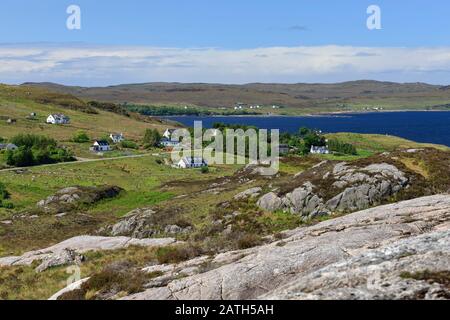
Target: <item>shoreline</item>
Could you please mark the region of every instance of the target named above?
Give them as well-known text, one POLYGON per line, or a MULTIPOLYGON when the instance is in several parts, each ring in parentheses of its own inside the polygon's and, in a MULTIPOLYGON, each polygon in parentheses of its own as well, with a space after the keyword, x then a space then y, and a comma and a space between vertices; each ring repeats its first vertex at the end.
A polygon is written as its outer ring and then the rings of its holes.
POLYGON ((302 114, 297 115, 275 114, 263 114, 247 115, 243 114, 239 115, 216 115, 218 114, 210 115, 182 115, 160 116, 150 116, 148 117, 164 118, 168 119, 172 118, 187 117, 209 117, 213 118, 226 117, 276 117, 280 118, 285 117, 320 117, 333 116, 346 115, 371 114, 395 113, 418 112, 450 112, 450 110, 437 110, 403 109, 398 110, 368 111, 338 111, 322 112, 302 114))

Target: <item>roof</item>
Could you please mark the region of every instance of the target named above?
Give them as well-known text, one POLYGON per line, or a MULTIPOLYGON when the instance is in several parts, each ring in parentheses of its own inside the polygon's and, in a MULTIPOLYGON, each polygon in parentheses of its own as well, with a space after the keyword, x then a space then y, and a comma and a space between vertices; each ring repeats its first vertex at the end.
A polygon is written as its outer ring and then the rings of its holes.
POLYGON ((0 149, 16 148, 18 148, 17 145, 11 143, 5 144, 1 143, 3 144, 0 144, 0 149))
POLYGON ((53 114, 49 115, 56 119, 68 119, 69 117, 63 114, 53 114))
POLYGON ((200 157, 184 157, 180 160, 187 164, 204 164, 202 163, 207 164, 206 160, 204 158, 200 157))
POLYGON ((101 146, 109 146, 109 143, 107 141, 103 140, 96 140, 95 139, 94 144, 96 143, 101 146))

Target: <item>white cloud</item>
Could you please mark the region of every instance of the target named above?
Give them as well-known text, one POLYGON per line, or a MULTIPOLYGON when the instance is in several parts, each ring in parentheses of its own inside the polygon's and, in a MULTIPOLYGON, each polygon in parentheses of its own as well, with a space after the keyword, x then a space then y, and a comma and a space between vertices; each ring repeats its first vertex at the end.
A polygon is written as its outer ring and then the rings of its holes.
POLYGON ((277 47, 231 50, 212 48, 171 48, 77 45, 21 44, 23 45, 0 45, 0 82, 15 83, 30 81, 49 81, 77 85, 105 85, 123 83, 161 81, 234 83, 259 82, 331 82, 361 79, 370 79, 409 82, 421 81, 435 83, 448 84, 450 69, 450 48, 389 48, 338 46, 294 47, 277 47))

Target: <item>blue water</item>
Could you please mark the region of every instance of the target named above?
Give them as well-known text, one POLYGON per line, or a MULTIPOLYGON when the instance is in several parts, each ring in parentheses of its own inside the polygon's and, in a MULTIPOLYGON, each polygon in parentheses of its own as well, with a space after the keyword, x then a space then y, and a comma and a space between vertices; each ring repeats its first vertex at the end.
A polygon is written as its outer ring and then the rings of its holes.
POLYGON ((214 122, 222 122, 228 124, 239 124, 252 125, 260 128, 269 129, 280 129, 281 132, 297 132, 299 128, 304 127, 318 129, 328 133, 343 132, 385 134, 397 136, 419 142, 441 144, 450 146, 450 112, 443 111, 441 112, 387 112, 356 114, 324 115, 318 116, 292 117, 257 117, 247 116, 243 117, 235 116, 212 117, 208 116, 204 117, 188 116, 170 117, 171 120, 177 121, 187 126, 193 126, 194 121, 203 121, 204 128, 211 128, 214 122))

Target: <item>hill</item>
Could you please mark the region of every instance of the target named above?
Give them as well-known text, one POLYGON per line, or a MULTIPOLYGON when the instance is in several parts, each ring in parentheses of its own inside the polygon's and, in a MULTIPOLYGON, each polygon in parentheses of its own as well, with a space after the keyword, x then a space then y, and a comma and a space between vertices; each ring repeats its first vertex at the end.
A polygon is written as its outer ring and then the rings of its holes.
POLYGON ((257 111, 262 113, 301 114, 318 112, 355 111, 373 110, 377 109, 392 110, 418 109, 423 110, 448 110, 450 106, 450 90, 446 87, 421 83, 395 83, 364 80, 332 84, 270 84, 256 83, 241 85, 208 84, 200 83, 157 83, 127 84, 105 87, 73 87, 50 83, 27 83, 23 86, 29 86, 43 88, 59 93, 70 94, 84 100, 95 100, 119 103, 131 103, 152 105, 195 106, 213 110, 230 110, 238 103, 263 106, 257 111), (283 107, 279 109, 272 109, 273 105, 283 107))
POLYGON ((49 136, 61 142, 68 143, 78 130, 83 130, 93 139, 100 138, 113 132, 122 132, 127 139, 140 140, 147 128, 155 128, 162 131, 170 124, 165 121, 126 112, 112 104, 98 103, 87 103, 70 94, 50 92, 42 88, 0 85, 0 137, 9 138, 20 133, 35 133, 49 136), (50 125, 45 123, 48 115, 53 113, 63 113, 71 118, 70 124, 64 125, 50 125), (6 120, 10 118, 15 119, 16 123, 8 124, 6 120), (36 117, 30 117, 30 113, 36 113, 36 117))

